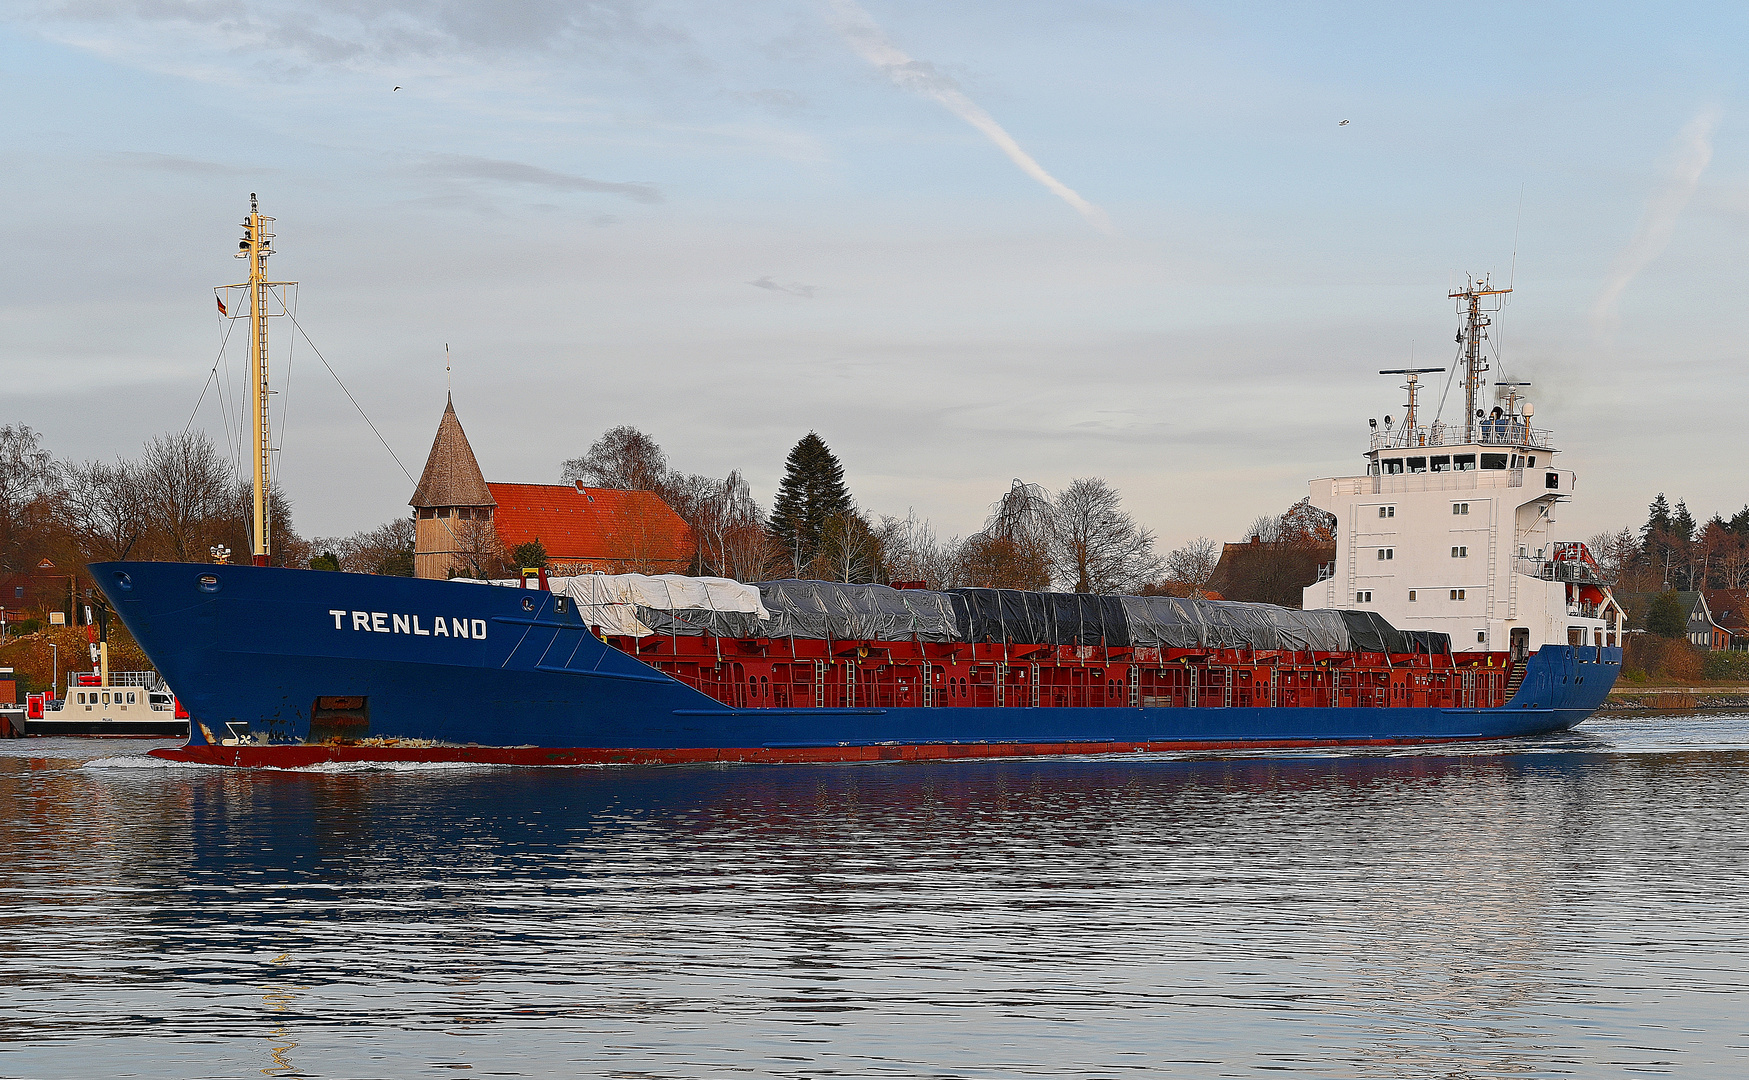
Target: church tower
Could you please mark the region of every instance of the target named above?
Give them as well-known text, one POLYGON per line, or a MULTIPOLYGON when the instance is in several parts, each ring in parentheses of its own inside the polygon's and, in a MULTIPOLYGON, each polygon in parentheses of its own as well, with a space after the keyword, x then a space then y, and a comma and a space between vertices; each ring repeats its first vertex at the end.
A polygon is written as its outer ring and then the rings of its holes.
POLYGON ((473 574, 485 558, 497 555, 500 546, 493 521, 496 504, 454 410, 452 397, 446 404, 428 459, 409 505, 415 508, 416 526, 415 551, 415 577, 445 579, 453 574, 473 574))

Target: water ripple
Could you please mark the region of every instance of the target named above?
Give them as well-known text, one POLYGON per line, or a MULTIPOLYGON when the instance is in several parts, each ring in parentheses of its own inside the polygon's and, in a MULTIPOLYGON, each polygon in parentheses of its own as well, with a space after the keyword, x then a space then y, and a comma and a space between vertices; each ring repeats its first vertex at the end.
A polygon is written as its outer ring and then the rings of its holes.
POLYGON ((27 1076, 431 1076, 433 1069, 506 1076, 1230 1077, 1271 1070, 1317 1077, 1499 1078, 1633 1075, 1735 1076, 1749 1063, 1749 937, 1740 902, 1749 864, 1749 716, 1607 717, 1551 741, 1384 752, 1162 755, 863 766, 235 771, 152 762, 143 748, 45 739, 0 745, 0 979, 7 988, 0 1074, 27 1076))

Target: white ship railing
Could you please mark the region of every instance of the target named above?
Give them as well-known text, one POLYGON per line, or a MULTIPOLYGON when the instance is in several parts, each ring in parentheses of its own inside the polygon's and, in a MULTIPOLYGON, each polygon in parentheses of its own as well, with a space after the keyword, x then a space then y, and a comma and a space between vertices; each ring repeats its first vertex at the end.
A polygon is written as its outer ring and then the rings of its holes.
POLYGON ((1582 562, 1566 560, 1556 561, 1514 557, 1514 568, 1517 573, 1547 581, 1557 581, 1581 584, 1610 585, 1615 582, 1597 568, 1582 562))
POLYGON ((1547 429, 1536 429, 1518 421, 1488 421, 1478 423, 1471 440, 1465 440, 1461 426, 1439 424, 1372 432, 1371 449, 1378 450, 1477 445, 1511 446, 1552 449, 1552 432, 1547 429))
MULTIPOLYGON (((109 676, 111 688, 142 688, 150 691, 163 689, 164 683, 157 671, 110 671, 109 676)), ((69 692, 76 690, 91 690, 93 686, 81 684, 79 679, 91 677, 92 673, 69 672, 67 676, 67 688, 69 692)))

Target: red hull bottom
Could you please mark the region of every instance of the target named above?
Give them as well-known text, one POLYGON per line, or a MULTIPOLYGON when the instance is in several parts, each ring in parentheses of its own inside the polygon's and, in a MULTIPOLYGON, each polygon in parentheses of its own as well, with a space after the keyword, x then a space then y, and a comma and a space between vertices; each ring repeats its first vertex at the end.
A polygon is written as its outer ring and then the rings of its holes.
POLYGON ((459 746, 451 747, 402 747, 323 744, 266 746, 191 745, 149 750, 150 755, 176 761, 229 767, 298 769, 329 763, 456 763, 523 766, 650 765, 713 763, 822 763, 1031 757, 1036 756, 1352 747, 1384 747, 1482 741, 1486 738, 1394 738, 1390 739, 1123 742, 921 744, 787 748, 670 748, 624 749, 459 746))

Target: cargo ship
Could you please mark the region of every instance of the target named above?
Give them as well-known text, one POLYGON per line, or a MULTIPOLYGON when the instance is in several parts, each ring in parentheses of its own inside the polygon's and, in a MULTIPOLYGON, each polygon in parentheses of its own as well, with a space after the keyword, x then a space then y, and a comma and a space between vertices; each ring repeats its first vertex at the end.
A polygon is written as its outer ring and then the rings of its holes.
MULTIPOLYGON (((1622 613, 1585 545, 1552 539, 1553 511, 1571 498, 1575 480, 1515 384, 1501 384, 1488 411, 1482 337, 1502 291, 1479 281, 1459 293, 1465 414, 1455 423, 1420 423, 1419 377, 1434 369, 1406 369, 1407 412, 1373 423, 1361 473, 1311 481, 1312 502, 1336 518, 1336 558, 1305 591, 1304 610, 1191 597, 1115 596, 972 588, 935 590, 791 580, 747 584, 719 578, 596 574, 550 579, 540 572, 503 582, 422 579, 268 567, 266 502, 257 491, 252 565, 93 563, 91 574, 192 717, 188 745, 151 751, 168 759, 243 767, 302 767, 329 762, 460 762, 537 765, 862 761, 1411 744, 1534 737, 1576 726, 1603 702, 1620 669, 1622 613)), ((265 402, 268 220, 252 208, 239 257, 250 257, 252 389, 265 402)), ((255 407, 258 484, 267 479, 266 408, 255 407)))

